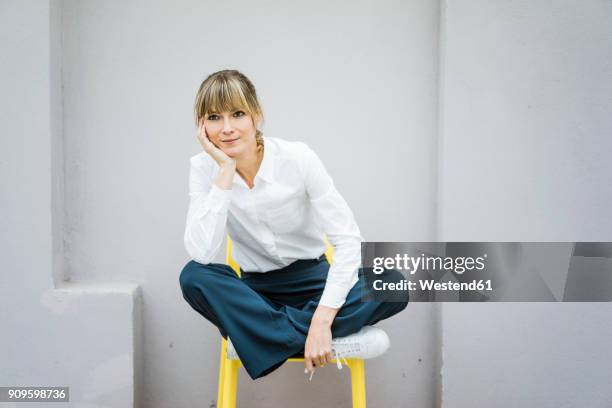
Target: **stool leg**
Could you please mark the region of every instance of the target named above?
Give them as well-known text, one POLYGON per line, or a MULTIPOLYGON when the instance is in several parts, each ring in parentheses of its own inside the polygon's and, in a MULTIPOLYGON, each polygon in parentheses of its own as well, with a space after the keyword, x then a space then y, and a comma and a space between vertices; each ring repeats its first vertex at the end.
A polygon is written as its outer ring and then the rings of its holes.
POLYGON ((365 361, 362 359, 348 359, 348 361, 351 373, 352 399, 353 408, 366 408, 366 395, 365 372, 365 361))
POLYGON ((223 396, 223 405, 219 405, 220 408, 235 408, 236 406, 237 393, 238 371, 242 363, 238 360, 231 360, 227 359, 225 363, 224 383, 223 396))
POLYGON ((225 378, 226 370, 225 371, 227 358, 226 359, 227 351, 227 340, 222 338, 221 350, 220 354, 219 377, 218 382, 218 386, 217 407, 223 407, 225 378))

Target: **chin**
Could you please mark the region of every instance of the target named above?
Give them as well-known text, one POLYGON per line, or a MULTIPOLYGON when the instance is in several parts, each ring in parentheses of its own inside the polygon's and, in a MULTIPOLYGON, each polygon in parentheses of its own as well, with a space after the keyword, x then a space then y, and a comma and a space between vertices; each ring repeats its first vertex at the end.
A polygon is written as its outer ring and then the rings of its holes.
POLYGON ((228 156, 232 158, 235 158, 240 155, 241 151, 241 149, 227 149, 229 150, 224 150, 224 153, 228 156))

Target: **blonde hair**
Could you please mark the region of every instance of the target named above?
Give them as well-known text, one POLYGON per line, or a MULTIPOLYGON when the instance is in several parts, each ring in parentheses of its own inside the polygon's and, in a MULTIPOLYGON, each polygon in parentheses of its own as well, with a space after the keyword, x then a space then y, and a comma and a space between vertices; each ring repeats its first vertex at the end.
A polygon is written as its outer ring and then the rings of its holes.
MULTIPOLYGON (((210 113, 215 112, 232 111, 240 109, 244 110, 253 118, 258 117, 263 120, 263 113, 257 97, 255 88, 250 80, 243 74, 236 70, 222 70, 209 75, 201 84, 195 99, 195 107, 194 111, 195 115, 196 126, 199 124, 200 120, 210 113)), ((263 134, 257 127, 255 137, 258 148, 263 150, 264 146, 263 138, 263 134)))

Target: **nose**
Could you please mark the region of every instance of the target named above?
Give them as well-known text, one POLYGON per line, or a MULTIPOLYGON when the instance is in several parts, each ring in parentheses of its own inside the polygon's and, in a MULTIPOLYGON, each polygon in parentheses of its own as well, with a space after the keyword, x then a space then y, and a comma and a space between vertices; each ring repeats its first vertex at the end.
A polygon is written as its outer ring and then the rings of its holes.
POLYGON ((230 118, 228 117, 224 117, 223 128, 223 130, 222 130, 224 134, 231 134, 233 131, 233 129, 230 122, 230 118))

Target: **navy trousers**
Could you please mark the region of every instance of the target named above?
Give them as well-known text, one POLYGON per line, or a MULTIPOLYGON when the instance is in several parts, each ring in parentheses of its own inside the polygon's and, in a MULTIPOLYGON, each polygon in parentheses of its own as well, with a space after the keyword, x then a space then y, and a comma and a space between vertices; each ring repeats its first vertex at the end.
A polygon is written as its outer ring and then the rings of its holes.
MULTIPOLYGON (((299 260, 281 269, 264 273, 241 271, 241 278, 228 265, 215 263, 203 264, 191 261, 183 268, 179 280, 184 299, 200 314, 216 326, 225 339, 229 336, 249 376, 254 380, 268 374, 283 364, 288 358, 303 355, 306 338, 311 321, 325 286, 329 265, 325 257, 311 260, 299 260)), ((362 291, 365 280, 360 272, 360 279, 349 292, 346 301, 338 312, 332 325, 332 337, 343 337, 358 331, 365 325, 372 325, 403 310, 408 305, 408 291, 397 292, 391 299, 362 301, 362 291)), ((403 277, 399 271, 387 270, 379 278, 387 282, 399 282, 403 277)))

